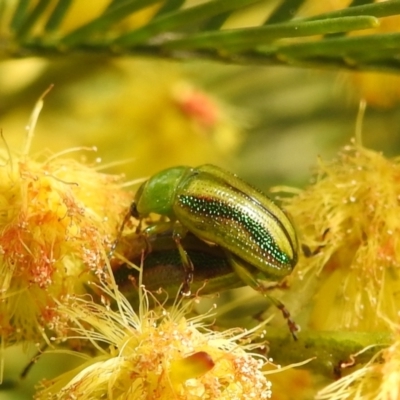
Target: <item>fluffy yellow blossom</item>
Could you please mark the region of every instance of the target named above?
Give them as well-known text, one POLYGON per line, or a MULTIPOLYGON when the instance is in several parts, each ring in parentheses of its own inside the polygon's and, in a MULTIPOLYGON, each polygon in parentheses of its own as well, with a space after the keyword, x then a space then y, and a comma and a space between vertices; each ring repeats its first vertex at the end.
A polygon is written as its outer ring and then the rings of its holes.
POLYGON ((113 311, 106 305, 95 304, 84 297, 74 297, 72 306, 58 305, 69 318, 74 336, 90 341, 99 350, 99 355, 89 359, 81 366, 53 380, 43 383, 36 399, 50 399, 54 400, 69 399, 149 399, 181 400, 208 399, 230 400, 237 399, 266 399, 271 397, 271 385, 261 370, 266 362, 265 358, 252 356, 244 350, 256 347, 252 344, 240 345, 240 341, 255 335, 241 330, 232 330, 221 333, 207 329, 202 322, 204 315, 189 319, 184 316, 188 311, 187 306, 176 305, 168 311, 163 308, 149 310, 147 304, 147 294, 142 292, 142 300, 139 312, 135 313, 126 299, 117 293, 113 294, 107 290, 109 296, 114 298, 118 305, 118 311, 113 311))
POLYGON ((60 154, 49 155, 45 153, 35 156, 28 155, 31 133, 22 152, 11 151, 5 143, 0 152, 0 333, 3 344, 7 345, 23 340, 39 340, 47 329, 58 331, 63 327, 60 315, 54 305, 69 294, 82 292, 89 275, 103 272, 109 246, 115 239, 120 222, 129 204, 129 195, 122 190, 121 177, 100 173, 97 166, 84 164, 60 154))
MULTIPOLYGON (((316 253, 308 257, 301 256, 299 263, 292 278, 294 287, 312 288, 311 280, 316 287, 302 300, 311 304, 310 327, 320 330, 340 330, 375 331, 388 329, 386 320, 397 322, 399 318, 400 300, 400 275, 400 158, 388 159, 381 154, 367 149, 356 143, 345 147, 336 160, 330 163, 320 162, 317 170, 315 183, 292 199, 287 207, 294 219, 300 235, 300 241, 316 253)), ((298 302, 302 299, 302 295, 297 294, 298 302)))

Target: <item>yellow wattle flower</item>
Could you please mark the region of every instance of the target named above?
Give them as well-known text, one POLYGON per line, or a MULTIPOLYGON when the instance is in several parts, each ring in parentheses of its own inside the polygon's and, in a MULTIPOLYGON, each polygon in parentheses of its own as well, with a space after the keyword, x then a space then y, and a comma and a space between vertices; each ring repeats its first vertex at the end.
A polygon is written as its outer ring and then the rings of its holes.
POLYGON ((220 332, 208 329, 203 325, 204 315, 189 319, 185 317, 189 306, 175 305, 168 311, 161 307, 150 311, 147 306, 147 294, 143 291, 142 300, 139 312, 134 312, 131 306, 121 294, 104 288, 107 296, 118 304, 117 311, 113 311, 106 305, 95 304, 83 297, 74 297, 72 306, 59 304, 59 309, 69 317, 72 335, 91 342, 98 350, 99 355, 88 359, 83 365, 51 381, 43 382, 36 399, 58 400, 76 398, 81 400, 99 398, 135 400, 140 399, 180 399, 184 400, 213 399, 266 399, 271 397, 271 385, 262 371, 263 365, 268 362, 261 356, 256 357, 245 351, 257 347, 252 344, 241 345, 240 340, 255 336, 253 332, 246 333, 239 329, 220 332))
MULTIPOLYGON (((290 200, 287 209, 293 217, 299 231, 300 241, 312 250, 318 250, 310 258, 300 254, 299 263, 292 278, 294 286, 308 287, 308 282, 315 282, 315 292, 310 292, 304 302, 311 304, 310 327, 319 330, 339 330, 376 331, 389 329, 386 320, 398 322, 400 281, 398 277, 400 266, 400 187, 398 183, 400 179, 400 158, 388 159, 381 154, 356 144, 345 147, 336 160, 330 163, 320 162, 317 169, 315 183, 290 200)), ((301 300, 301 294, 296 299, 301 300)))
POLYGON ((69 295, 86 292, 85 283, 94 274, 103 274, 108 250, 115 239, 122 218, 129 206, 130 195, 122 189, 122 180, 120 176, 107 175, 98 171, 98 165, 88 165, 66 157, 67 152, 52 155, 44 154, 33 156, 28 154, 32 132, 22 153, 10 151, 6 144, 0 151, 0 335, 4 346, 23 341, 47 340, 47 332, 60 333, 66 328, 65 321, 54 306, 59 302, 68 302, 69 295))

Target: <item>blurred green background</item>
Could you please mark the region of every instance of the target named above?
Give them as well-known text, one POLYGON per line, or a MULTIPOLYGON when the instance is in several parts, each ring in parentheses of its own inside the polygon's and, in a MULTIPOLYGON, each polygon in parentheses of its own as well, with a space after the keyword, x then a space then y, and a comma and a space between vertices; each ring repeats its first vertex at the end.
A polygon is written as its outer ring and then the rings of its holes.
MULTIPOLYGON (((32 57, 0 60, 0 125, 5 141, 15 151, 21 150, 26 134, 25 127, 35 102, 51 83, 55 86, 45 99, 45 104, 37 125, 30 155, 56 153, 72 148, 79 148, 68 155, 89 163, 98 163, 103 172, 125 174, 128 183, 146 177, 163 168, 179 164, 196 165, 212 163, 228 168, 255 185, 267 191, 273 185, 307 186, 318 156, 329 161, 354 135, 360 100, 365 98, 367 103, 362 132, 363 144, 388 156, 398 156, 400 145, 399 78, 396 74, 357 73, 334 70, 303 69, 284 66, 237 66, 196 59, 184 62, 126 56, 117 58, 90 54, 48 58, 32 57), (97 146, 95 153, 85 148, 97 146)), ((17 378, 29 359, 25 352, 8 348, 5 353, 5 371, 3 384, 0 388, 0 400, 31 398, 33 383, 42 375, 56 374, 60 361, 55 362, 51 355, 33 367, 26 381, 16 388, 8 386, 17 378)), ((239 22, 258 14, 257 10, 242 16, 239 22)), ((134 193, 135 184, 126 187, 134 193)))
MULTIPOLYGON (((360 89, 352 72, 290 69, 286 67, 241 67, 201 61, 182 63, 135 58, 113 59, 83 57, 70 60, 58 60, 28 59, 7 61, 0 64, 0 109, 3 133, 7 143, 15 149, 21 148, 25 134, 24 130, 35 101, 52 82, 55 86, 47 97, 37 127, 31 155, 46 148, 56 152, 79 146, 97 147, 97 152, 81 151, 78 156, 93 161, 100 157, 103 164, 122 162, 117 166, 110 166, 106 172, 126 174, 128 180, 145 177, 163 168, 179 164, 197 165, 207 162, 216 163, 229 168, 253 183, 265 189, 274 184, 305 185, 318 156, 329 159, 354 136, 356 119, 361 98, 360 89)), ((368 103, 363 123, 363 144, 391 156, 397 155, 400 138, 398 103, 393 101, 384 107, 368 103)), ((390 81, 395 88, 399 80, 396 75, 370 74, 370 80, 377 79, 376 95, 385 96, 385 92, 379 92, 379 78, 390 81)))

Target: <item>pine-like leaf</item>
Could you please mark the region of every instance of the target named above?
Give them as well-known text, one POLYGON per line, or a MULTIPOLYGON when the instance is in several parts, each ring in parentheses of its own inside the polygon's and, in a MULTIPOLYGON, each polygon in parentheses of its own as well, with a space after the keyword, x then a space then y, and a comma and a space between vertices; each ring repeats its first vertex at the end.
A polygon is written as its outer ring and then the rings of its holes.
POLYGON ((77 27, 69 28, 65 22, 79 0, 20 0, 15 4, 10 0, 4 0, 0 12, 0 26, 1 58, 19 57, 27 55, 41 56, 58 53, 87 52, 114 54, 132 54, 181 59, 207 58, 232 63, 257 64, 280 64, 347 68, 351 69, 400 70, 400 0, 391 0, 375 3, 370 1, 354 0, 347 8, 314 16, 302 17, 298 14, 305 0, 284 0, 271 10, 263 23, 256 26, 229 29, 224 26, 232 14, 239 14, 247 7, 258 3, 259 7, 267 3, 257 0, 209 0, 196 5, 188 4, 180 0, 114 0, 100 13, 77 27), (399 22, 395 28, 380 30, 384 17, 399 15, 399 22))

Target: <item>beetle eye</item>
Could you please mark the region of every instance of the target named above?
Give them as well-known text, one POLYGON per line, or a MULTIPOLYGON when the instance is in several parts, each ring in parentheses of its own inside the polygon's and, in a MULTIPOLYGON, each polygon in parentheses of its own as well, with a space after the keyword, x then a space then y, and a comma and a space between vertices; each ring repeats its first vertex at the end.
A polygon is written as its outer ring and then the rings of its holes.
POLYGON ((135 202, 133 202, 130 207, 130 215, 135 218, 138 219, 139 219, 139 214, 137 210, 137 206, 135 202))

